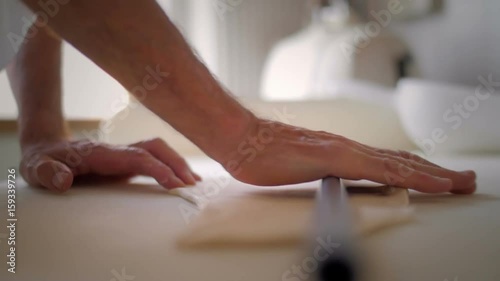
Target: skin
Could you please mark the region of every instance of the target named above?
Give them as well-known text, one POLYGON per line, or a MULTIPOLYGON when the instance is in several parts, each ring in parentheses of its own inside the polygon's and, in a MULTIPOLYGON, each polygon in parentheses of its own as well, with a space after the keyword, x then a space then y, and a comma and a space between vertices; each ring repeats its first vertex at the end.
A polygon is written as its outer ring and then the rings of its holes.
POLYGON ((6 70, 19 108, 19 137, 23 156, 20 166, 21 174, 28 183, 45 187, 53 191, 64 192, 71 187, 75 177, 81 178, 95 174, 103 176, 128 177, 139 174, 153 177, 163 186, 167 188, 180 187, 193 184, 202 179, 189 168, 185 160, 163 141, 159 139, 147 140, 127 146, 112 146, 101 143, 95 143, 84 140, 72 140, 63 116, 61 104, 61 39, 47 27, 43 27, 38 30, 37 34, 21 47, 16 57, 6 70))
MULTIPOLYGON (((349 179, 365 179, 431 193, 449 192, 463 194, 473 193, 476 188, 476 174, 472 171, 455 172, 438 166, 408 152, 385 150, 370 147, 331 133, 305 129, 259 118, 239 104, 217 81, 193 53, 182 36, 154 0, 73 0, 61 6, 59 12, 51 18, 38 39, 33 38, 24 44, 9 72, 20 110, 21 145, 23 149, 22 173, 30 183, 61 191, 67 190, 75 177, 89 174, 112 175, 144 174, 154 177, 161 185, 170 188, 191 184, 199 177, 189 169, 184 160, 162 141, 154 140, 128 146, 110 146, 105 144, 68 140, 60 107, 60 40, 52 34, 57 34, 73 45, 130 91, 144 105, 202 149, 206 154, 220 163, 237 179, 247 183, 259 185, 276 185, 297 183, 333 176, 349 179), (163 82, 145 92, 137 91, 137 86, 144 86, 148 67, 164 74, 163 82), (77 163, 68 161, 68 148, 87 152, 77 163), (254 153, 247 154, 241 149, 250 142, 254 147, 254 153), (41 47, 49 55, 39 56, 41 47)), ((23 0, 33 11, 41 11, 37 0, 23 0)))

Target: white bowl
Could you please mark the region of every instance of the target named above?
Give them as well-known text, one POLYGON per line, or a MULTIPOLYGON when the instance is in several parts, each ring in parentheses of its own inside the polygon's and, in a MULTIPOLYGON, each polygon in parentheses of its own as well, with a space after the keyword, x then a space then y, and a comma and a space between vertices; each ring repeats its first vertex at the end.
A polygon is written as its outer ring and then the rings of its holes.
MULTIPOLYGON (((439 82, 414 79, 404 79, 398 82, 396 104, 404 129, 417 146, 421 148, 427 156, 437 153, 473 153, 500 152, 500 87, 490 85, 489 89, 478 79, 477 87, 473 88, 439 82)), ((488 81, 488 77, 484 77, 484 81, 488 81)))

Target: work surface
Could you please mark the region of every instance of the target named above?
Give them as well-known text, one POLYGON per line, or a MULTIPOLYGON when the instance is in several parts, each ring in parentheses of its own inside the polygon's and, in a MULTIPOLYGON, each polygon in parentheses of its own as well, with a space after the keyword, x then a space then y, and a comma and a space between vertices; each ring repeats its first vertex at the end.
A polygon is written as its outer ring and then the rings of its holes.
MULTIPOLYGON (((17 178, 16 274, 10 274, 4 261, 0 267, 0 280, 100 281, 163 280, 179 281, 210 280, 252 281, 281 280, 284 272, 301 263, 306 254, 301 247, 239 249, 183 250, 175 247, 175 239, 182 231, 189 220, 190 206, 182 199, 168 194, 149 180, 131 183, 79 186, 62 195, 56 195, 41 189, 28 187, 17 178)), ((360 242, 366 256, 365 273, 369 281, 406 280, 431 281, 500 280, 500 156, 436 159, 438 163, 457 169, 476 169, 479 186, 476 196, 464 196, 411 194, 411 204, 415 207, 416 217, 414 221, 363 238, 360 242)), ((219 166, 205 161, 191 161, 193 167, 206 178, 225 177, 219 166)), ((7 183, 0 183, 1 224, 7 225, 6 217, 7 183)), ((7 250, 7 229, 3 225, 0 229, 0 242, 2 261, 6 260, 7 250)), ((224 180, 210 181, 222 185, 224 180)), ((218 192, 215 188, 207 197, 218 192)))

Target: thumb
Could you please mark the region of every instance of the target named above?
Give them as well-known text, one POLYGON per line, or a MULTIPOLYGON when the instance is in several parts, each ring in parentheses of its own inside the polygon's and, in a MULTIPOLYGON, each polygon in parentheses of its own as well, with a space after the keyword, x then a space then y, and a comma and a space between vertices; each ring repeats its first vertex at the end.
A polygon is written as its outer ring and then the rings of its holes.
POLYGON ((62 192, 66 191, 71 187, 73 180, 73 174, 71 170, 63 163, 59 161, 53 159, 47 156, 40 158, 36 164, 34 165, 34 169, 33 173, 35 178, 39 184, 51 190, 56 191, 62 192))

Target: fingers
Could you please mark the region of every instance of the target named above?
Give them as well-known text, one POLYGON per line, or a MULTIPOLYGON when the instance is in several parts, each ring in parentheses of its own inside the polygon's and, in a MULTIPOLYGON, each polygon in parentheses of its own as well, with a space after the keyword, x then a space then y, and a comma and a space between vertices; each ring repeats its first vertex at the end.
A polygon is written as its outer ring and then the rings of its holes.
POLYGON ((415 154, 405 151, 401 150, 393 151, 395 150, 382 149, 378 149, 372 148, 372 149, 381 154, 394 156, 409 160, 415 161, 415 162, 430 166, 437 167, 441 167, 415 154))
POLYGON ((451 193, 456 194, 465 195, 472 194, 476 191, 477 187, 478 186, 474 183, 471 187, 464 189, 454 189, 450 191, 451 193))
POLYGON ((159 184, 167 188, 183 187, 189 184, 194 184, 202 178, 198 175, 191 171, 185 160, 159 139, 138 143, 133 146, 114 146, 86 141, 55 143, 26 153, 21 164, 21 172, 28 183, 35 185, 41 185, 51 190, 58 191, 67 191, 71 186, 75 176, 90 174, 106 176, 139 175, 151 176, 157 180, 159 184))
POLYGON ((148 152, 144 150, 140 150, 137 152, 133 152, 130 158, 129 156, 128 159, 129 171, 132 173, 154 177, 158 183, 168 189, 187 186, 176 174, 171 168, 156 158, 148 152))
POLYGON ((65 164, 55 160, 48 160, 45 162, 40 164, 37 169, 37 176, 41 184, 49 189, 54 188, 58 191, 63 192, 67 191, 71 186, 73 182, 74 177, 72 172, 65 164))
POLYGON ((420 160, 422 158, 416 158, 415 157, 416 161, 410 159, 414 158, 411 153, 405 154, 409 158, 404 158, 396 156, 398 154, 391 153, 387 152, 380 154, 376 153, 372 154, 381 158, 385 157, 389 159, 403 163, 407 166, 412 168, 418 171, 442 178, 446 178, 452 180, 452 190, 449 191, 453 193, 467 194, 472 193, 476 188, 476 174, 472 171, 468 171, 458 172, 443 168, 426 161, 425 162, 420 160))
POLYGON ((42 156, 40 157, 35 157, 27 164, 22 164, 26 180, 33 185, 40 185, 50 190, 60 192, 66 191, 71 187, 73 180, 73 172, 63 163, 47 156, 42 156))
POLYGON ((176 152, 170 147, 162 140, 158 138, 134 144, 130 146, 142 148, 147 151, 156 158, 170 167, 179 178, 185 183, 189 185, 193 185, 197 183, 195 182, 201 180, 200 176, 192 171, 186 161, 176 152))
POLYGON ((153 177, 158 183, 167 188, 182 187, 186 185, 174 172, 171 168, 144 149, 135 147, 125 147, 102 145, 102 144, 94 147, 88 155, 82 158, 82 162, 80 165, 88 167, 88 172, 95 174, 110 176, 123 175, 143 175, 153 177))
POLYGON ((387 157, 376 157, 360 151, 355 151, 353 156, 358 159, 355 164, 357 168, 354 173, 347 171, 347 176, 351 179, 366 179, 389 185, 408 188, 427 193, 438 193, 451 191, 453 187, 453 183, 450 179, 432 175, 426 172, 421 171, 409 166, 402 161, 400 161, 387 157))
MULTIPOLYGON (((431 162, 426 160, 419 156, 405 151, 396 151, 372 148, 371 147, 356 143, 356 147, 363 152, 374 157, 383 158, 397 162, 400 165, 411 168, 419 172, 425 173, 436 177, 448 179, 452 180, 452 189, 449 191, 456 194, 472 194, 476 189, 476 174, 472 171, 468 171, 458 172, 443 168, 431 162)), ((401 174, 397 176, 401 176, 401 174)))

